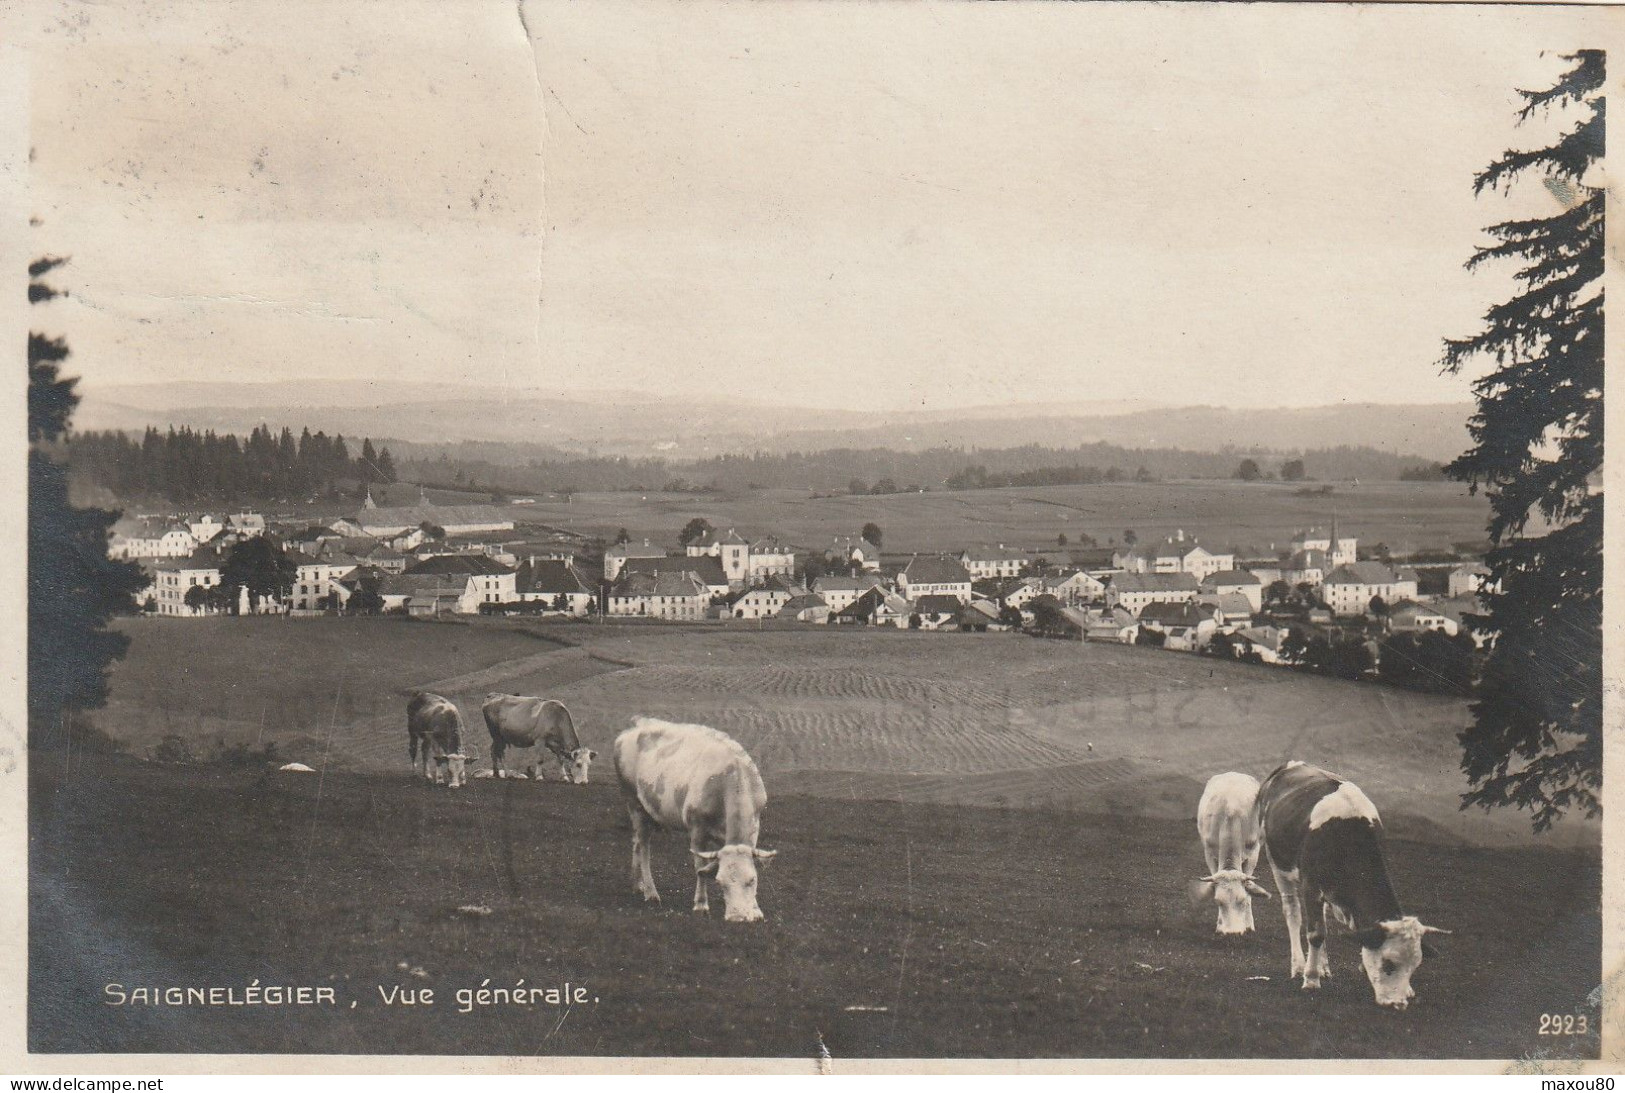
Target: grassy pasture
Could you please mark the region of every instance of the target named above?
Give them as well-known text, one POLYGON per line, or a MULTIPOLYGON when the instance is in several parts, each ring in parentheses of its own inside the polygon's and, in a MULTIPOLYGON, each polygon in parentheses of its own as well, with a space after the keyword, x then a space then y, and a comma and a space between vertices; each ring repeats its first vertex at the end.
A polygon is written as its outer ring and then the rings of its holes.
MULTIPOLYGON (((278 756, 322 769, 390 773, 405 769, 404 704, 412 689, 432 689, 458 702, 468 727, 467 743, 486 766, 489 743, 477 710, 492 689, 557 697, 570 705, 584 741, 607 756, 612 738, 637 713, 714 725, 746 744, 773 786, 820 796, 1187 817, 1210 774, 1232 768, 1260 775, 1290 757, 1317 762, 1359 781, 1395 830, 1479 844, 1530 839, 1523 814, 1460 812, 1457 733, 1468 721, 1464 701, 1138 647, 1045 641, 1014 634, 959 634, 815 627, 757 631, 746 627, 508 623, 431 624, 398 619, 131 621, 132 650, 113 675, 111 704, 94 721, 143 756, 166 734, 196 739, 203 755, 217 742, 276 743, 278 756)), ((1544 842, 1595 843, 1597 827, 1573 820, 1544 842)))
POLYGON ((314 619, 127 624, 135 640, 97 724, 133 745, 130 758, 74 753, 31 768, 30 1045, 36 1050, 762 1055, 813 1060, 820 1035, 835 1059, 878 1056, 1465 1057, 1597 1054, 1596 1039, 1538 1037, 1540 1012, 1582 1012, 1600 974, 1597 829, 1577 822, 1532 846, 1522 816, 1460 814, 1453 734, 1466 715, 1460 702, 1139 648, 1040 641, 1015 635, 476 622, 468 625, 314 619), (478 698, 491 688, 557 695, 570 703, 586 741, 602 750, 632 712, 708 722, 735 734, 759 758, 771 797, 762 844, 783 851, 763 878, 764 926, 737 928, 687 912, 692 883, 678 836, 662 837, 655 861, 665 907, 643 907, 627 881, 627 819, 607 767, 589 787, 481 780, 454 794, 405 775, 404 696, 425 685, 455 697, 480 745, 478 698), (1203 867, 1192 820, 1202 778, 1219 769, 1263 770, 1296 755, 1355 777, 1385 812, 1396 884, 1409 909, 1457 933, 1418 977, 1419 1004, 1402 1015, 1376 1009, 1347 942, 1333 949, 1335 979, 1317 998, 1286 982, 1286 940, 1277 907, 1260 905, 1258 938, 1226 945, 1183 893, 1203 867), (338 1010, 104 1006, 103 985, 243 985, 261 982, 335 987, 338 1010), (151 743, 170 733, 278 741, 280 757, 308 761, 320 774, 141 761, 151 743), (599 1002, 570 1008, 493 1007, 458 1014, 453 991, 525 979, 586 985, 599 1002), (436 988, 434 1008, 384 1008, 376 987, 436 988), (465 903, 492 908, 484 919, 457 914, 465 903))
POLYGON ((1202 868, 1194 833, 1186 820, 777 795, 768 808, 762 844, 781 850, 762 880, 763 925, 737 926, 687 911, 692 879, 677 836, 657 842, 654 868, 666 904, 645 907, 630 890, 626 820, 614 787, 479 781, 455 793, 396 776, 166 766, 79 754, 31 768, 29 1048, 34 1051, 392 1053, 602 1056, 621 1054, 786 1057, 812 1068, 821 1040, 836 1062, 867 1057, 1438 1057, 1597 1056, 1596 1037, 1539 1037, 1540 1013, 1583 1012, 1600 975, 1599 868, 1595 852, 1462 847, 1394 838, 1388 857, 1407 908, 1456 931, 1417 975, 1418 1002, 1402 1014, 1376 1008, 1348 941, 1333 937, 1333 978, 1317 996, 1287 979, 1287 947, 1278 908, 1261 904, 1256 937, 1232 943, 1213 935, 1211 912, 1185 903, 1184 882, 1202 868), (116 1007, 103 1004, 105 984, 244 987, 251 983, 334 987, 336 1007, 116 1007), (527 984, 580 984, 594 1001, 570 1007, 494 1005, 459 1014, 457 989, 527 984), (435 988, 433 1007, 385 1008, 378 987, 435 988), (456 913, 465 903, 492 909, 483 919, 456 913))
POLYGON ((1488 508, 1458 483, 1378 482, 1336 485, 1331 497, 1297 497, 1298 484, 1206 480, 1046 487, 813 498, 803 491, 765 490, 745 495, 582 493, 565 503, 543 499, 515 511, 519 518, 610 538, 623 526, 636 538, 671 545, 688 518, 701 515, 720 528, 735 527, 748 536, 775 534, 800 547, 821 546, 837 535, 856 534, 867 521, 877 522, 885 532, 885 550, 900 553, 953 550, 980 543, 1005 543, 1016 548, 1053 548, 1061 532, 1075 543, 1084 532, 1104 545, 1132 527, 1143 542, 1181 528, 1210 545, 1263 553, 1273 544, 1284 548, 1296 531, 1309 524, 1325 525, 1335 512, 1343 530, 1369 545, 1384 541, 1395 552, 1448 547, 1452 542, 1482 540, 1488 508))

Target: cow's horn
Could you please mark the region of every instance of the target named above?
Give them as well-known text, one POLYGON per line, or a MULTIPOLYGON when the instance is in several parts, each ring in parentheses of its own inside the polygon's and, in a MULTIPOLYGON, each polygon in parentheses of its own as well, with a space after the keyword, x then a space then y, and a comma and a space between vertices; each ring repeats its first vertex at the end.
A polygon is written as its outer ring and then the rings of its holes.
POLYGON ((756 859, 761 860, 767 860, 773 858, 779 852, 776 850, 766 850, 757 848, 753 848, 753 853, 756 859))
POLYGON ((1451 935, 1453 931, 1424 924, 1420 926, 1424 933, 1436 933, 1446 935, 1451 935))
POLYGON ((1260 885, 1252 877, 1246 877, 1243 881, 1244 886, 1248 892, 1266 899, 1273 898, 1271 893, 1260 885))
POLYGON ((707 860, 713 860, 719 857, 720 851, 708 851, 692 850, 691 853, 700 858, 707 860))
POLYGON ((1200 878, 1199 877, 1199 882, 1204 883, 1216 883, 1218 878, 1213 874, 1210 874, 1200 878))

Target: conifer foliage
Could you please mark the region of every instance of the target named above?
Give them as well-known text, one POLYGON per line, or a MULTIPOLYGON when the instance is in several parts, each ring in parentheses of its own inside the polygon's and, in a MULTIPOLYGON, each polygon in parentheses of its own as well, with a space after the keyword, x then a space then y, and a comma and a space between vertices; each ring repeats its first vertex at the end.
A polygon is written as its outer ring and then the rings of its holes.
MULTIPOLYGON (((71 505, 65 468, 51 457, 49 448, 64 436, 78 398, 75 380, 61 377, 59 367, 70 354, 65 340, 33 332, 28 339, 29 396, 28 661, 28 699, 31 745, 65 742, 65 717, 71 710, 98 707, 106 698, 105 672, 112 661, 123 656, 129 639, 106 626, 111 616, 131 610, 131 597, 145 582, 138 566, 107 558, 108 531, 117 513, 71 505)), ((61 294, 41 279, 64 260, 47 257, 30 264, 29 302, 44 303, 61 294)))
POLYGON ((1597 816, 1602 774, 1603 331, 1604 189, 1592 173, 1605 148, 1605 54, 1596 49, 1565 56, 1568 67, 1551 88, 1524 92, 1519 121, 1552 114, 1574 122, 1549 147, 1507 152, 1475 178, 1475 191, 1509 191, 1515 182, 1539 180, 1564 208, 1550 216, 1501 222, 1487 229, 1492 241, 1467 262, 1469 271, 1492 261, 1515 263, 1516 294, 1488 310, 1481 332, 1446 344, 1442 366, 1448 372, 1489 362, 1494 369, 1473 384, 1478 406, 1468 428, 1474 445, 1447 468, 1451 475, 1485 491, 1491 505, 1487 619, 1499 635, 1483 669, 1471 727, 1459 736, 1470 787, 1463 804, 1528 808, 1537 832, 1574 808, 1597 816))

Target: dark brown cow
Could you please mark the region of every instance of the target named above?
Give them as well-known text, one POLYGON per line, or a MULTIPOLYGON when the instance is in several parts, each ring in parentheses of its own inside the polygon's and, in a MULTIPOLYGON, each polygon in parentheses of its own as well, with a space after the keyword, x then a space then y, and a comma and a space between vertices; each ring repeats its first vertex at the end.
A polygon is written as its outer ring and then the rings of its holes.
POLYGON ((413 771, 421 769, 423 776, 436 784, 447 784, 452 788, 459 788, 466 783, 466 756, 462 750, 463 721, 457 707, 443 696, 419 691, 413 695, 407 707, 409 743, 409 757, 413 771))
POLYGON ((494 777, 505 777, 503 758, 507 748, 538 748, 531 756, 527 772, 532 779, 541 781, 540 759, 542 749, 552 753, 559 761, 561 774, 569 783, 588 784, 590 762, 598 756, 596 752, 581 745, 567 707, 555 700, 498 693, 487 694, 482 710, 492 741, 492 772, 494 777))

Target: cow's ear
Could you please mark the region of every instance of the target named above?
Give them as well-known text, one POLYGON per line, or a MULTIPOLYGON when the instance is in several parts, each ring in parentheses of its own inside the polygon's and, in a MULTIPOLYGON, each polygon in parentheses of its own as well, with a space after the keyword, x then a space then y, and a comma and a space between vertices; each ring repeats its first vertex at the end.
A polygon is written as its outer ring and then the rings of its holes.
POLYGON ((1352 939, 1358 942, 1363 949, 1379 949, 1387 938, 1387 932, 1379 925, 1351 934, 1352 939))
POLYGON ((594 750, 589 749, 588 756, 589 760, 595 760, 599 757, 599 753, 594 750))

